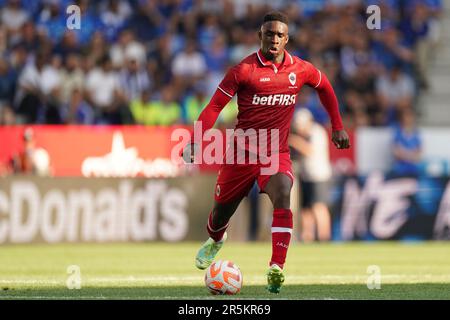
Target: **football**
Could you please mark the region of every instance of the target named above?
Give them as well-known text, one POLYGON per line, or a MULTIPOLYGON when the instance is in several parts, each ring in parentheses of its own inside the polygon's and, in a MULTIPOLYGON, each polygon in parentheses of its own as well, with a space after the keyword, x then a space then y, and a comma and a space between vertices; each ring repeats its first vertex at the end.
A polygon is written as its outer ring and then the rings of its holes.
POLYGON ((220 260, 212 263, 208 268, 205 275, 205 284, 210 293, 216 295, 233 295, 239 293, 242 287, 243 279, 242 273, 237 265, 230 261, 224 260, 220 260))

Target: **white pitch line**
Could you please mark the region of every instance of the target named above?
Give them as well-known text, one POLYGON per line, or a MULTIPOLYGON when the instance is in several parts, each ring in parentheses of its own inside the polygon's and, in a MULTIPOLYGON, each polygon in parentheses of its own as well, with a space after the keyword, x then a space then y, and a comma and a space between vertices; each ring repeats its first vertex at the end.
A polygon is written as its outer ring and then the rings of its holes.
MULTIPOLYGON (((121 283, 126 284, 141 283, 171 285, 172 283, 177 285, 184 284, 203 284, 203 275, 194 276, 190 275, 188 276, 172 276, 128 277, 82 277, 82 283, 85 285, 94 285, 114 283, 121 283)), ((286 281, 292 284, 296 284, 351 283, 361 283, 365 284, 367 279, 366 275, 345 276, 341 275, 325 275, 321 276, 307 275, 300 276, 298 275, 292 276, 286 275, 286 281)), ((411 282, 415 283, 435 281, 438 282, 450 282, 450 275, 414 274, 387 274, 381 276, 381 280, 390 283, 395 283, 395 281, 411 282)), ((65 285, 65 279, 61 280, 43 279, 0 279, 0 284, 49 285, 65 285)), ((261 276, 244 277, 244 283, 251 284, 258 284, 266 282, 265 277, 261 276)))
MULTIPOLYGON (((97 300, 118 299, 126 299, 128 298, 113 297, 107 298, 109 297, 93 296, 79 296, 81 297, 75 296, 34 296, 36 295, 30 296, 23 296, 9 295, 11 296, 5 295, 0 295, 1 299, 25 299, 38 300, 43 299, 47 300, 54 299, 74 300, 76 299, 97 300)), ((132 298, 127 299, 130 300, 134 298, 132 298)))
MULTIPOLYGON (((44 296, 40 296, 32 295, 34 296, 6 295, 0 295, 1 299, 12 299, 47 300, 55 299, 60 300, 106 300, 110 299, 119 300, 181 300, 216 300, 225 301, 246 300, 249 298, 231 297, 228 299, 221 299, 221 296, 206 296, 202 297, 198 296, 197 297, 189 296, 176 296, 148 297, 150 298, 142 297, 121 297, 113 296, 109 297, 99 296, 49 296, 51 295, 44 296)), ((254 298, 253 296, 252 300, 262 301, 273 300, 302 300, 300 296, 298 299, 290 298, 291 299, 283 298, 254 298)), ((306 300, 339 300, 339 299, 328 297, 321 298, 309 298, 306 300)))
POLYGON ((57 285, 63 283, 62 281, 46 280, 41 280, 25 279, 27 280, 19 279, 12 279, 10 280, 0 279, 0 283, 3 284, 52 284, 57 285))

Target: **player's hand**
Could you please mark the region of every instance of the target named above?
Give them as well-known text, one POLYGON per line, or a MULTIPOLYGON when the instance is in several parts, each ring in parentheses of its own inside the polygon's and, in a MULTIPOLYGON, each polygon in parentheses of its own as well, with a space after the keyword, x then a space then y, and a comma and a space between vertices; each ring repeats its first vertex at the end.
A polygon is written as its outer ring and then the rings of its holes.
POLYGON ((194 163, 195 157, 196 152, 198 148, 198 145, 195 143, 188 143, 183 150, 182 155, 184 162, 189 164, 194 163))
POLYGON ((331 139, 336 148, 341 149, 347 149, 351 146, 349 137, 345 130, 334 130, 332 133, 332 137, 331 139))

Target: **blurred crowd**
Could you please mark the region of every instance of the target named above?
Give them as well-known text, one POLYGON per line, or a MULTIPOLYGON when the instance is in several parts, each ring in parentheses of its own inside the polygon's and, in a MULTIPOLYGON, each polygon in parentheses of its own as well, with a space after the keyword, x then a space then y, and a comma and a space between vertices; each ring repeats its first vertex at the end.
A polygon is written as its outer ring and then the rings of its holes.
MULTIPOLYGON (((327 74, 337 93, 344 119, 348 127, 389 125, 397 123, 402 110, 416 110, 419 94, 428 88, 427 65, 440 34, 439 23, 442 7, 440 0, 380 0, 376 1, 350 0, 111 0, 89 1, 85 0, 0 0, 0 124, 124 124, 169 125, 179 123, 192 123, 206 104, 228 68, 259 49, 258 32, 263 14, 275 9, 285 12, 290 18, 290 39, 287 49, 293 54, 310 61, 327 74), (381 30, 370 30, 366 24, 367 18, 366 7, 376 3, 381 9, 381 30), (70 30, 67 25, 67 7, 76 4, 81 10, 81 28, 70 30)), ((328 118, 315 92, 306 87, 299 96, 298 107, 308 108, 319 123, 326 125, 328 118)), ((233 125, 237 110, 236 101, 224 109, 219 122, 233 125)))

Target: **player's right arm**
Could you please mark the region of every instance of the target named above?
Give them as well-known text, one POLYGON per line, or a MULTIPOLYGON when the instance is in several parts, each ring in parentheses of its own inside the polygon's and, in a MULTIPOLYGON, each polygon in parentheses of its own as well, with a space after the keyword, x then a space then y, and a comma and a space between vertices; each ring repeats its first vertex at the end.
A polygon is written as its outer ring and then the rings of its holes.
POLYGON ((202 138, 205 132, 209 129, 213 127, 219 115, 222 110, 231 99, 232 98, 224 93, 218 88, 209 102, 200 114, 197 120, 194 125, 194 132, 197 130, 201 130, 201 134, 199 142, 194 140, 195 134, 192 138, 190 143, 184 148, 183 153, 183 158, 185 162, 189 163, 193 163, 196 151, 196 146, 202 143, 202 138))
POLYGON ((228 70, 228 71, 218 87, 212 98, 200 114, 194 126, 194 131, 201 130, 201 136, 199 137, 200 141, 195 141, 193 136, 191 142, 183 149, 183 157, 186 162, 190 163, 194 162, 195 151, 196 145, 202 143, 204 133, 213 127, 221 111, 228 103, 237 92, 240 85, 242 69, 240 64, 228 70))
POLYGON ((199 116, 196 124, 201 123, 202 125, 202 137, 205 132, 213 127, 219 115, 222 110, 228 103, 232 97, 226 94, 219 87, 216 91, 210 101, 207 105, 202 111, 199 116))

